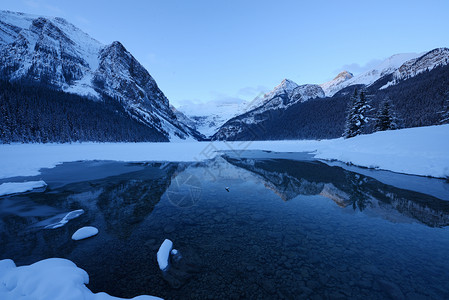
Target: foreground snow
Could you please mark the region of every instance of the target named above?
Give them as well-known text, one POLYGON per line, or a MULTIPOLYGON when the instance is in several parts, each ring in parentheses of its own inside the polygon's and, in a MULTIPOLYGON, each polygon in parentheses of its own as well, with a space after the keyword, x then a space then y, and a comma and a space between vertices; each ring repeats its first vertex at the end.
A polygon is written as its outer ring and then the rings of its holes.
POLYGON ((197 161, 212 158, 220 153, 218 151, 234 150, 237 154, 242 150, 264 150, 280 152, 313 152, 316 159, 336 160, 360 166, 388 170, 401 173, 438 177, 449 177, 449 125, 442 125, 373 133, 345 140, 341 138, 332 140, 312 141, 266 141, 244 142, 202 142, 180 143, 101 143, 55 144, 24 144, 0 145, 0 178, 6 178, 16 176, 38 175, 41 168, 51 168, 60 163, 83 160, 110 160, 136 162, 145 161, 197 161))
POLYGON ((16 182, 9 182, 1 184, 0 185, 0 196, 5 195, 17 193, 21 193, 33 190, 33 189, 38 188, 45 187, 46 183, 42 180, 40 181, 16 182))
MULTIPOLYGON (((74 263, 69 260, 58 258, 50 258, 38 262, 28 266, 23 266, 17 267, 12 260, 6 259, 0 261, 0 299, 5 300, 18 300, 22 299, 47 300, 77 300, 81 299, 88 300, 118 300, 123 298, 113 297, 105 293, 93 293, 84 285, 89 283, 89 276, 85 271, 77 267, 74 263)), ((132 299, 139 300, 161 299, 153 296, 139 296, 132 299)))

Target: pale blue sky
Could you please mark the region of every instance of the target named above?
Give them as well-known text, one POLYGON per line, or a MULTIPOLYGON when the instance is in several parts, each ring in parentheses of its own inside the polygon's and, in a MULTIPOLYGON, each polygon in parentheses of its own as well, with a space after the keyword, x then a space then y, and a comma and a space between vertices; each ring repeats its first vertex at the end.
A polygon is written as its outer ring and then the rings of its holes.
POLYGON ((308 1, 168 1, 114 1, 79 0, 75 1, 47 0, 1 0, 0 9, 63 17, 85 31, 98 40, 107 44, 118 39, 147 68, 172 103, 176 106, 187 101, 219 101, 240 99, 251 100, 262 90, 271 89, 286 77, 300 84, 321 83, 331 79, 340 71, 345 68, 354 73, 359 73, 378 60, 397 53, 426 51, 438 47, 449 47, 449 0, 407 1, 380 0, 376 1, 326 1, 322 0, 308 1))

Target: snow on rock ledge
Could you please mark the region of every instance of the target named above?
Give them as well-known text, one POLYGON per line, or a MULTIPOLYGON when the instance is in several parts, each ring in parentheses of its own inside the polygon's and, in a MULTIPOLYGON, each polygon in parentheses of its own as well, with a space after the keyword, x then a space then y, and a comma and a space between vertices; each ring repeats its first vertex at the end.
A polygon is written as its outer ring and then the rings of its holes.
POLYGON ((88 238, 96 235, 97 233, 98 235, 98 229, 94 227, 90 226, 86 226, 79 229, 72 235, 72 239, 75 240, 80 240, 88 238))
POLYGON ((0 196, 11 194, 27 192, 37 188, 45 187, 47 185, 44 181, 39 181, 17 182, 9 182, 1 184, 0 185, 0 196))
MULTIPOLYGON (((11 259, 0 260, 0 299, 5 300, 23 300, 27 299, 44 300, 117 300, 124 299, 114 297, 102 292, 94 294, 84 285, 89 284, 89 276, 85 271, 77 267, 74 263, 69 260, 60 258, 50 258, 35 263, 31 265, 17 267, 11 259)), ((132 299, 135 300, 152 300, 161 298, 150 296, 139 296, 132 299)))

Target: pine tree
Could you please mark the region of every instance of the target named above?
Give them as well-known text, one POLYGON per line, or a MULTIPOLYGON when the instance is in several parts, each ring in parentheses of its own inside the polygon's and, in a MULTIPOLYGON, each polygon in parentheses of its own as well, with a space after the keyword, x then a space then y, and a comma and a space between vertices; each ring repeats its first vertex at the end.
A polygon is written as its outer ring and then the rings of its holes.
POLYGON ((382 102, 376 117, 376 123, 374 129, 375 131, 379 131, 394 130, 398 129, 398 120, 394 112, 393 107, 393 106, 391 102, 388 98, 382 102))
POLYGON ((350 138, 358 135, 362 133, 362 130, 368 121, 367 114, 370 107, 364 92, 363 91, 358 94, 357 88, 351 98, 348 114, 346 121, 345 131, 343 135, 344 138, 350 138))
POLYGON ((440 119, 440 124, 449 124, 449 98, 447 98, 444 104, 443 110, 439 112, 441 116, 440 119))

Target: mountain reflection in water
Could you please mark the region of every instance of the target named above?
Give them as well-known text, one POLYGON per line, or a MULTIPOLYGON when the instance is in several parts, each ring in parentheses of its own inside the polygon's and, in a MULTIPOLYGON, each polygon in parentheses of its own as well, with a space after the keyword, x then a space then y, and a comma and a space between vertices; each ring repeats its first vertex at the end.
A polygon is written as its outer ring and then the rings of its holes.
MULTIPOLYGON (((449 202, 434 196, 383 183, 371 177, 309 159, 294 160, 270 156, 261 152, 255 158, 225 154, 212 160, 192 163, 154 163, 82 162, 68 163, 42 171, 40 178, 48 183, 48 190, 0 197, 0 258, 12 258, 18 265, 27 264, 49 257, 64 257, 73 261, 90 274, 90 289, 122 297, 133 297, 140 294, 152 294, 168 299, 191 298, 309 298, 314 294, 326 298, 449 298, 449 287, 443 274, 448 274, 449 241, 447 227, 449 219, 449 202), (183 257, 163 275, 157 266, 156 253, 164 238, 170 238, 183 257), (96 226, 100 234, 87 240, 75 242, 69 237, 81 226, 96 226), (81 209, 85 212, 58 229, 44 229, 47 225, 70 212, 81 209)), ((441 185, 441 180, 430 181, 441 185)), ((421 180, 413 176, 413 182, 421 180)))

